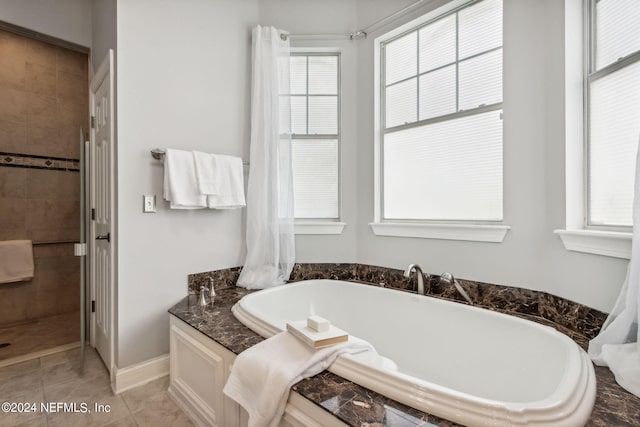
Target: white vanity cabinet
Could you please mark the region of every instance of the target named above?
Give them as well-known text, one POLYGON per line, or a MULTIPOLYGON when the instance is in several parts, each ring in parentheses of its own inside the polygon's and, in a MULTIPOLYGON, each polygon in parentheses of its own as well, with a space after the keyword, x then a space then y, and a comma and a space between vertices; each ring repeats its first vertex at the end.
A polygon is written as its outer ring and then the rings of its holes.
POLYGON ((209 338, 174 316, 170 316, 170 377, 169 394, 189 417, 198 425, 224 427, 228 425, 224 417, 225 411, 225 398, 222 391, 230 367, 234 359, 233 354, 209 338))
MULTIPOLYGON (((190 418, 196 425, 205 427, 247 427, 247 414, 238 404, 224 395, 222 391, 236 355, 175 316, 170 315, 170 384, 168 392, 175 402, 190 418)), ((296 393, 291 391, 280 427, 342 427, 346 425, 329 413, 296 393)))

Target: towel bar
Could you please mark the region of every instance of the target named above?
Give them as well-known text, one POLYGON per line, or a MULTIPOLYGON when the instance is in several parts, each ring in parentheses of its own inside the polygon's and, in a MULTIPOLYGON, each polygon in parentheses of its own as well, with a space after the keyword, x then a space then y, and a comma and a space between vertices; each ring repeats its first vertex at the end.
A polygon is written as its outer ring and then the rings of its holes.
MULTIPOLYGON (((164 150, 158 148, 150 150, 151 154, 151 155, 154 159, 159 160, 163 160, 163 159, 165 155, 166 154, 164 150)), ((242 162, 244 166, 249 166, 249 162, 244 161, 242 162)))
POLYGON ((57 241, 36 241, 31 244, 35 246, 44 245, 65 244, 78 243, 78 241, 76 240, 61 240, 57 241))

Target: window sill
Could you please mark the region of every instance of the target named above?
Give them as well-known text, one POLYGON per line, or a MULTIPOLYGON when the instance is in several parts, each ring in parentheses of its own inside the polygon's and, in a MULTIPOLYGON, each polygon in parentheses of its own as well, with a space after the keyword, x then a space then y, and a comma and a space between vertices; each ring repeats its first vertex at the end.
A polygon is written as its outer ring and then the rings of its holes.
POLYGON ((510 227, 505 225, 451 224, 438 224, 387 222, 375 222, 369 224, 376 236, 389 236, 419 238, 432 239, 455 240, 499 243, 503 241, 510 227))
POLYGON ((559 235, 566 249, 572 251, 602 255, 606 256, 626 259, 630 259, 631 255, 631 241, 632 233, 624 232, 617 232, 593 230, 572 230, 560 229, 553 232, 559 235))
POLYGON ((345 222, 329 222, 316 221, 314 222, 295 222, 295 235, 340 235, 343 231, 346 224, 345 222))

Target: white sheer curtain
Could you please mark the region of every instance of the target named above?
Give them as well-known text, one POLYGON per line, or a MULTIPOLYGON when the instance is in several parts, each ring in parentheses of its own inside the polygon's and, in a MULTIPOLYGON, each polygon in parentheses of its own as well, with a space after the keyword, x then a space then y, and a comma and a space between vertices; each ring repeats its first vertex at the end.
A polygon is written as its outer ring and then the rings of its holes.
POLYGON ((288 280, 295 261, 293 183, 291 152, 289 98, 280 95, 289 91, 289 42, 280 37, 281 31, 274 28, 257 26, 253 29, 251 124, 250 168, 247 201, 247 228, 246 233, 247 257, 237 284, 248 289, 261 289, 283 284, 288 280))
POLYGON ((636 161, 636 168, 633 209, 633 222, 632 251, 626 279, 622 287, 620 294, 612 311, 605 322, 598 336, 589 342, 588 353, 595 364, 602 366, 608 366, 621 386, 635 395, 640 397, 640 335, 638 329, 639 318, 640 278, 640 150, 638 150, 636 161))

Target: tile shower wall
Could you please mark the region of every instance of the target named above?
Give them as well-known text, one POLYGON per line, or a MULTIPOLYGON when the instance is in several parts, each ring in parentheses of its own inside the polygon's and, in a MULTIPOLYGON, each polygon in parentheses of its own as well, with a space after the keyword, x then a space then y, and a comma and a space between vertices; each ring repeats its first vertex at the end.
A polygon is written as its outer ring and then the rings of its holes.
MULTIPOLYGON (((79 236, 79 129, 88 130, 88 58, 86 54, 75 52, 0 30, 0 144, 0 240, 27 239, 39 242, 78 240, 79 236)), ((73 244, 59 244, 34 246, 35 276, 33 280, 14 284, 0 285, 0 325, 25 321, 46 316, 77 311, 79 307, 79 261, 73 254, 73 244)))

